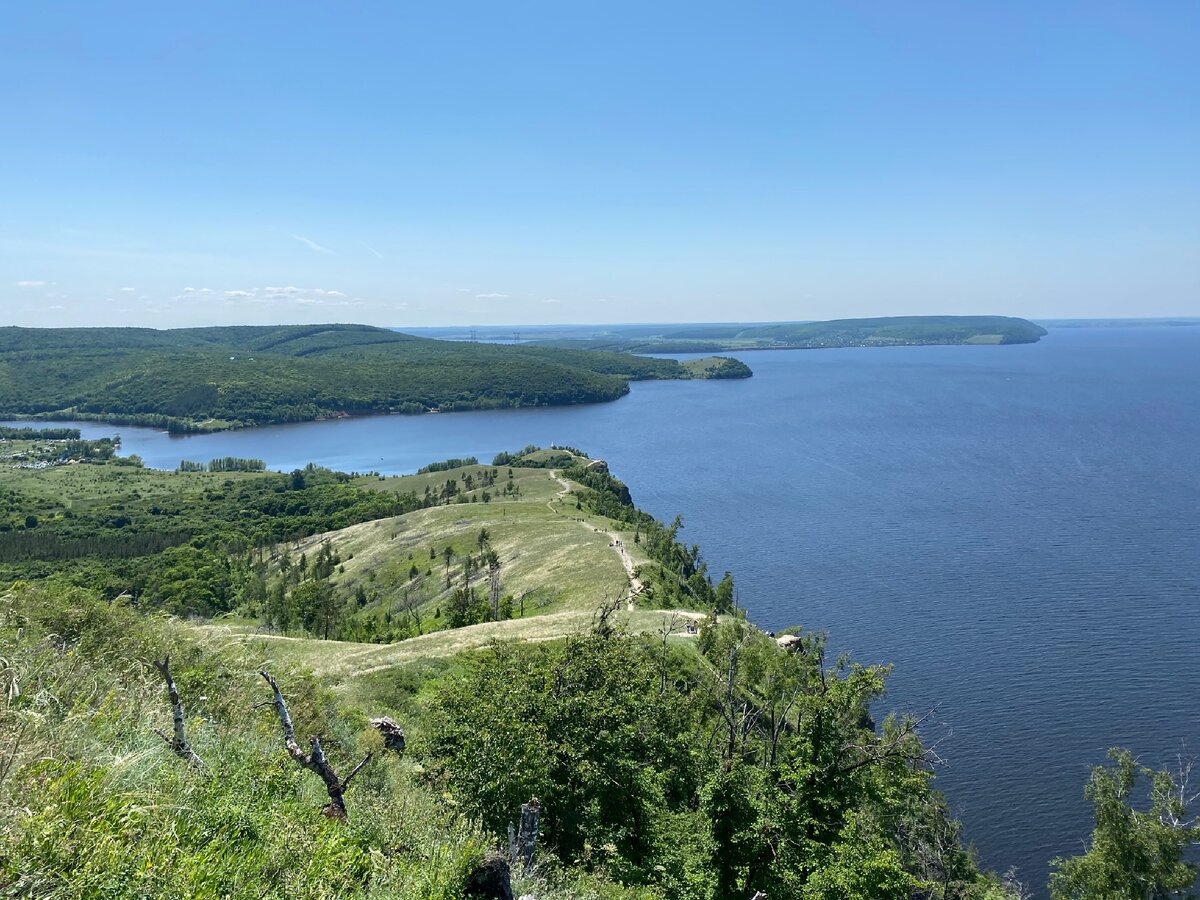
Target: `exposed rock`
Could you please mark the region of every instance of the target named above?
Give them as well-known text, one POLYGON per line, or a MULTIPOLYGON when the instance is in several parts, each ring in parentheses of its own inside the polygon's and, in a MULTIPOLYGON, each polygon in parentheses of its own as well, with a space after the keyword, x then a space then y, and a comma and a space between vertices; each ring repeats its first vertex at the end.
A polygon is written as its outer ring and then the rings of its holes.
POLYGON ((802 649, 802 639, 796 635, 784 635, 776 638, 777 645, 782 649, 790 653, 797 652, 802 649))
POLYGON ((465 897, 485 898, 485 900, 513 900, 509 863, 503 854, 493 851, 488 851, 482 860, 468 876, 464 893, 465 897))
POLYGON ((598 471, 607 474, 609 470, 607 462, 601 459, 595 459, 588 462, 584 469, 598 471))
POLYGON ((370 725, 382 734, 385 748, 403 754, 406 744, 405 735, 400 727, 392 718, 386 716, 370 719, 370 725))

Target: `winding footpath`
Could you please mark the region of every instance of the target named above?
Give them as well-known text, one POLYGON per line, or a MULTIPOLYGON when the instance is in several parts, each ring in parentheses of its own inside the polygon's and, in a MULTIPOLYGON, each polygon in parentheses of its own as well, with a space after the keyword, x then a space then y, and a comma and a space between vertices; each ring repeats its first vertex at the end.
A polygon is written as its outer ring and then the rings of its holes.
MULTIPOLYGON (((617 552, 623 564, 630 583, 630 592, 626 602, 627 608, 631 612, 635 607, 634 600, 644 589, 644 585, 636 575, 636 566, 630 554, 622 542, 618 534, 610 530, 605 532, 610 542, 609 546, 617 552)), ((557 514, 562 515, 561 509, 555 507, 555 503, 561 504, 563 500, 572 490, 570 483, 559 474, 558 470, 550 470, 550 477, 558 483, 561 488, 554 498, 547 502, 547 507, 557 514)), ((578 520, 583 527, 599 531, 583 520, 578 520)))

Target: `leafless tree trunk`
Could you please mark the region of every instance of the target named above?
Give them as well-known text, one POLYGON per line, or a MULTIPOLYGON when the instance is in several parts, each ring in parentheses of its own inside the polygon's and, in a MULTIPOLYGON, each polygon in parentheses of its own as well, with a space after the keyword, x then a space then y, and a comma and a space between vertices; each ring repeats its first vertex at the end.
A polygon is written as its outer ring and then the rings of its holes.
POLYGON ((296 740, 294 728, 283 696, 275 679, 264 670, 260 673, 273 690, 273 704, 278 715, 283 729, 285 746, 289 754, 297 764, 317 774, 325 784, 330 800, 321 810, 326 817, 345 821, 348 817, 344 799, 344 794, 352 780, 371 759, 372 754, 368 753, 360 763, 343 779, 339 779, 326 757, 317 736, 310 737, 311 752, 305 753, 296 740))
POLYGON ((522 805, 519 831, 510 821, 508 828, 510 849, 510 857, 514 866, 520 866, 523 874, 529 875, 533 868, 533 861, 539 834, 540 804, 535 796, 527 803, 522 805))
POLYGON ((501 592, 501 583, 500 574, 501 568, 498 555, 492 551, 488 552, 488 565, 490 580, 490 599, 493 621, 499 621, 499 604, 501 592))
POLYGON ((173 711, 174 737, 169 737, 156 728, 155 733, 160 736, 172 751, 198 769, 206 768, 203 760, 195 753, 186 740, 185 729, 185 711, 169 669, 169 655, 164 655, 163 660, 152 660, 153 664, 165 681, 173 711))
POLYGON ((665 693, 667 686, 668 654, 668 638, 675 630, 679 623, 679 614, 673 611, 669 620, 664 617, 664 625, 659 631, 661 638, 660 683, 660 694, 665 693))

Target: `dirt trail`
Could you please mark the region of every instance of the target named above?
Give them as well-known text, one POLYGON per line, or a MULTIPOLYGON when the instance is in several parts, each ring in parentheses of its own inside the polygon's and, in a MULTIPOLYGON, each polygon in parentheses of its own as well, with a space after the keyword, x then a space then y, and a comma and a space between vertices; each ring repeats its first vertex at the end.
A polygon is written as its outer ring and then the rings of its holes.
MULTIPOLYGON (((644 589, 644 584, 635 576, 636 565, 616 532, 604 532, 609 539, 610 545, 618 554, 626 571, 631 586, 629 595, 626 600, 627 609, 632 612, 635 608, 634 600, 644 589)), ((571 492, 571 487, 568 481, 560 476, 558 470, 550 470, 550 476, 562 487, 556 497, 546 503, 549 509, 561 515, 561 509, 554 506, 556 501, 561 505, 562 499, 571 492)), ((596 531, 595 527, 584 521, 580 521, 581 526, 596 531)))

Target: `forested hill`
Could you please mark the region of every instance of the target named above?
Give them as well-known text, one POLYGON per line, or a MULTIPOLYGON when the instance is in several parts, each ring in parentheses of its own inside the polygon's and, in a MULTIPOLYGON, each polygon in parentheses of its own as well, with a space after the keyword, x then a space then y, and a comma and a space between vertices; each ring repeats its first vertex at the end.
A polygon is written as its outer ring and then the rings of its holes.
POLYGON ((751 372, 739 363, 709 368, 686 367, 676 361, 586 350, 439 341, 363 325, 318 325, 314 326, 243 326, 160 330, 137 328, 82 328, 54 329, 0 328, 0 416, 34 416, 51 419, 91 419, 162 427, 176 431, 206 430, 366 413, 401 413, 566 404, 613 400, 627 392, 629 380, 748 376, 751 372))
POLYGON ((655 327, 652 331, 643 326, 618 326, 608 331, 587 336, 562 336, 537 343, 547 346, 583 348, 627 352, 658 353, 705 352, 758 349, 814 349, 838 347, 869 347, 966 344, 1011 344, 1036 342, 1047 333, 1043 327, 1024 319, 1004 316, 901 316, 897 317, 842 319, 828 321, 757 324, 743 323, 655 327))

